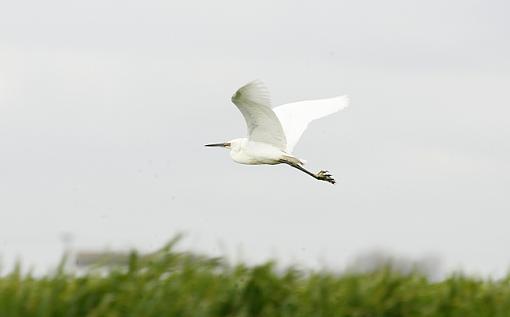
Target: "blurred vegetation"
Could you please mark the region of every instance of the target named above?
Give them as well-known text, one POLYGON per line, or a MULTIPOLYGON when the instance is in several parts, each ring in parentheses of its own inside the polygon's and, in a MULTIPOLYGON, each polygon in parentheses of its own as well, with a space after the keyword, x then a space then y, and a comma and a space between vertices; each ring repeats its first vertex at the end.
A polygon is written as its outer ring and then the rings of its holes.
POLYGON ((457 274, 439 282, 431 282, 418 271, 400 273, 387 266, 368 272, 345 272, 341 274, 329 272, 304 272, 295 268, 279 269, 271 262, 259 266, 230 265, 220 258, 209 258, 185 252, 178 252, 173 248, 175 241, 157 252, 144 257, 132 252, 127 265, 107 271, 93 270, 84 274, 73 274, 65 271, 63 263, 55 273, 36 278, 31 273, 22 273, 19 267, 0 278, 0 317, 23 317, 27 316, 48 317, 110 317, 191 316, 195 317, 218 316, 284 316, 323 317, 346 316, 360 317, 379 316, 422 316, 491 317, 510 316, 510 278, 494 281, 464 276, 457 274))

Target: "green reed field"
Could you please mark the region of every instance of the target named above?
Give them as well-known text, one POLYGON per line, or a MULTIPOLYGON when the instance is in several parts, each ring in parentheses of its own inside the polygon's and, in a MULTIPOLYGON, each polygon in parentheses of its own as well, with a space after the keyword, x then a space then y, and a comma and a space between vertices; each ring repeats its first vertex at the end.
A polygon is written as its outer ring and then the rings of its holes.
POLYGON ((139 257, 133 252, 127 266, 113 270, 108 273, 96 271, 78 275, 69 274, 60 269, 55 273, 40 278, 16 269, 0 278, 0 317, 129 317, 170 316, 189 317, 267 316, 320 317, 348 316, 359 317, 420 316, 493 317, 510 316, 510 277, 502 280, 492 281, 458 275, 454 275, 440 282, 432 283, 419 273, 400 274, 388 267, 369 273, 357 273, 303 272, 294 268, 276 269, 273 263, 255 266, 241 265, 230 266, 220 258, 208 258, 174 250, 171 243, 161 250, 148 256, 139 257))

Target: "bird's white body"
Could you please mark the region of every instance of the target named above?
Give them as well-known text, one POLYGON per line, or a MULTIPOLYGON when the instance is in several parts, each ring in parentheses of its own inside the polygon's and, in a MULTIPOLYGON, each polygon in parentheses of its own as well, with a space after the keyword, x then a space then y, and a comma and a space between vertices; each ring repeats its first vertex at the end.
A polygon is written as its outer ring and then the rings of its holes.
POLYGON ((327 181, 334 184, 335 182, 327 171, 321 171, 316 174, 310 172, 302 167, 303 162, 291 154, 296 144, 305 130, 312 121, 336 112, 348 106, 349 101, 346 95, 333 98, 296 102, 282 105, 272 109, 268 93, 264 85, 258 80, 247 84, 236 91, 232 98, 232 102, 238 107, 245 119, 248 129, 249 138, 238 138, 225 143, 211 144, 206 146, 220 146, 230 149, 230 156, 237 163, 252 165, 268 164, 272 165, 284 163, 301 170, 317 179, 327 181))
POLYGON ((250 141, 248 138, 240 138, 229 141, 230 145, 230 155, 233 161, 241 164, 252 165, 257 165, 266 164, 271 165, 280 164, 285 157, 290 157, 290 155, 274 146, 270 144, 259 142, 250 141))

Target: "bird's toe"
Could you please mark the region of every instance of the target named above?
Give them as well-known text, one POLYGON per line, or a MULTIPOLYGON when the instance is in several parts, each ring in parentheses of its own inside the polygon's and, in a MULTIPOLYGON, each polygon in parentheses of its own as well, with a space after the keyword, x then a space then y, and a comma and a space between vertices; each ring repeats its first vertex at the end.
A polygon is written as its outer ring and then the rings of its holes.
POLYGON ((336 182, 333 178, 331 174, 328 173, 330 172, 323 170, 322 170, 317 173, 317 178, 320 180, 326 181, 332 184, 335 184, 336 182))

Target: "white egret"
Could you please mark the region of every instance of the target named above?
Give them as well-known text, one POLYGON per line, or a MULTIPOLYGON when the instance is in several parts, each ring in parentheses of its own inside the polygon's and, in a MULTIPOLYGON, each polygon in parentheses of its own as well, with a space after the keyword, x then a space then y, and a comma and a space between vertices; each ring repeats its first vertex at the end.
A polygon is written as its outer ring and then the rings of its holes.
POLYGON ((238 138, 227 142, 204 145, 210 147, 223 147, 229 149, 231 158, 237 163, 253 165, 267 164, 271 165, 280 164, 287 164, 306 173, 318 180, 326 181, 334 185, 335 181, 328 171, 322 170, 316 173, 312 173, 303 167, 305 161, 298 158, 292 154, 293 149, 310 122, 338 111, 348 106, 349 100, 347 95, 326 99, 303 101, 286 104, 271 109, 271 104, 268 92, 263 83, 259 81, 253 81, 238 89, 231 99, 241 112, 245 119, 248 129, 248 138, 238 138))

